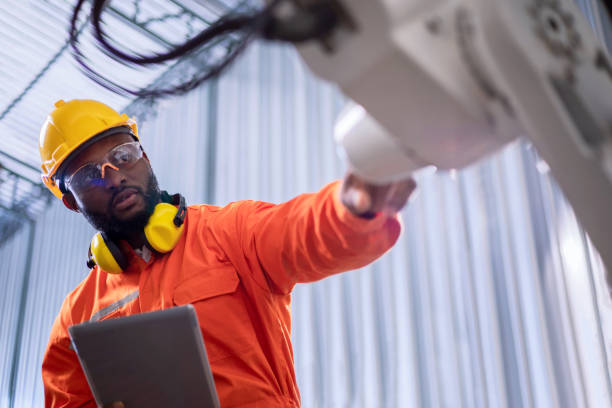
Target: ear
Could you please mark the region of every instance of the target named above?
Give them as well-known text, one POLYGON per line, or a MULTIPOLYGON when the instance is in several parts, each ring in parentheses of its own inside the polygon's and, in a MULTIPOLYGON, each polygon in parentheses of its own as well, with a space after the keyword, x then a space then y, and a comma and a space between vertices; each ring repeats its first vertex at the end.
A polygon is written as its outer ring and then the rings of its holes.
POLYGON ((78 207, 76 203, 76 201, 74 197, 71 193, 65 193, 62 198, 62 200, 65 206, 72 211, 77 212, 79 212, 78 207))

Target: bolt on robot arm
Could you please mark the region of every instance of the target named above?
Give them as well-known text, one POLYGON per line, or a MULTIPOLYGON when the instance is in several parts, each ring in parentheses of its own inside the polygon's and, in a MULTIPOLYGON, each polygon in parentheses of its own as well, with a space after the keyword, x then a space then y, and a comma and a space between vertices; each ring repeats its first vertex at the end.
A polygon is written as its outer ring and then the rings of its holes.
MULTIPOLYGON (((297 48, 303 59, 316 75, 339 85, 343 92, 357 103, 342 114, 336 126, 336 136, 354 170, 374 182, 384 182, 404 177, 420 167, 432 165, 442 169, 457 169, 474 162, 522 135, 526 135, 549 166, 608 268, 612 272, 612 112, 612 63, 603 46, 596 39, 585 19, 571 0, 293 0, 298 7, 327 2, 338 11, 338 25, 321 41, 304 43, 297 48)), ((612 277, 608 271, 608 284, 612 289, 612 277)))

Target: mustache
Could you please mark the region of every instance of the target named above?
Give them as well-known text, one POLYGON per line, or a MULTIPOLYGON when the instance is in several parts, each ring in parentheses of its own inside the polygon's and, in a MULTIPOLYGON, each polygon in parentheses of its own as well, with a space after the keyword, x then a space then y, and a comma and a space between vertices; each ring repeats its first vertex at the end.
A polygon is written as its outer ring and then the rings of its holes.
POLYGON ((126 190, 136 190, 137 194, 140 194, 141 196, 145 196, 145 192, 144 191, 141 187, 137 186, 122 186, 115 191, 109 200, 108 209, 107 208, 108 213, 112 213, 113 208, 113 204, 117 196, 126 190))

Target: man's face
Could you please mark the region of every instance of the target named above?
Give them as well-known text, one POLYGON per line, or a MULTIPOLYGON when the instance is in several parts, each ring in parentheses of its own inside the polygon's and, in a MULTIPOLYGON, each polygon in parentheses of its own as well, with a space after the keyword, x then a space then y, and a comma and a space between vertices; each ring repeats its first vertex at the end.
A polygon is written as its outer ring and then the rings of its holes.
MULTIPOLYGON (((69 192, 66 196, 67 201, 75 206, 81 212, 92 226, 98 230, 108 233, 111 237, 120 239, 138 232, 142 231, 160 198, 160 193, 157 181, 146 157, 142 157, 132 165, 116 170, 108 166, 104 166, 104 173, 103 182, 86 189, 75 189, 70 182, 67 187, 69 192)), ((77 155, 69 164, 64 172, 65 180, 69 179, 77 170, 88 164, 103 164, 109 151, 120 145, 135 141, 128 133, 119 133, 105 138, 95 143, 77 155)))

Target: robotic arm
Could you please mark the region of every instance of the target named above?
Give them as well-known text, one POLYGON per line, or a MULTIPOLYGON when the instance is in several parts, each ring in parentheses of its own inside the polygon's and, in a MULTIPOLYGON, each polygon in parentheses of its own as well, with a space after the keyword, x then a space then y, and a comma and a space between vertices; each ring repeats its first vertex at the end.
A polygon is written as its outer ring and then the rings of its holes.
POLYGON ((100 17, 107 1, 92 0, 92 22, 99 45, 107 52, 126 63, 144 65, 165 62, 211 43, 212 38, 234 32, 237 42, 223 59, 176 86, 136 90, 121 86, 97 73, 89 67, 78 46, 76 24, 84 0, 79 0, 73 14, 69 39, 74 56, 90 77, 114 92, 135 96, 154 97, 187 92, 208 78, 220 73, 256 35, 294 43, 306 63, 315 74, 338 85, 356 103, 341 116, 336 127, 336 136, 354 170, 364 178, 381 183, 405 177, 418 168, 430 165, 443 169, 458 169, 477 161, 521 135, 527 136, 548 164, 608 269, 608 284, 612 293, 612 85, 612 61, 602 45, 598 43, 585 19, 571 0, 266 0, 266 6, 253 13, 229 13, 196 36, 164 54, 143 55, 129 53, 116 48, 104 32, 100 17))
MULTIPOLYGON (((305 62, 318 76, 338 84, 345 94, 357 102, 342 114, 336 126, 336 136, 356 172, 373 182, 385 182, 404 177, 422 166, 433 165, 442 169, 455 169, 471 164, 521 135, 526 135, 549 166, 608 268, 612 272, 612 102, 612 62, 572 0, 325 0, 339 10, 337 27, 320 41, 305 43, 297 48, 305 62)), ((303 5, 318 0, 294 0, 303 5)), ((608 272, 608 284, 612 289, 612 273, 608 272)))

